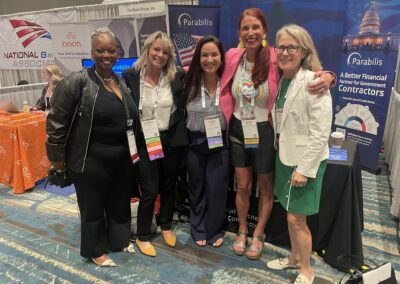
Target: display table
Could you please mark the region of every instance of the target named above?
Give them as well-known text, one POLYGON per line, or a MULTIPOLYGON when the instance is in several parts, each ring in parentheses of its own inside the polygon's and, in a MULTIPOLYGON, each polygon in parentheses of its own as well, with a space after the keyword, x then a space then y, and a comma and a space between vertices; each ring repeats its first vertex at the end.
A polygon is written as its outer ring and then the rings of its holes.
POLYGON ((0 116, 0 183, 13 187, 13 193, 23 193, 35 186, 35 182, 47 176, 48 170, 50 166, 50 162, 48 161, 45 147, 46 135, 45 126, 46 128, 46 118, 44 113, 30 114, 32 113, 22 113, 11 115, 4 115, 0 116))
MULTIPOLYGON (((352 141, 344 141, 344 147, 348 152, 348 157, 347 161, 329 161, 325 173, 321 196, 320 210, 319 214, 308 217, 308 224, 313 237, 313 250, 323 252, 324 261, 332 266, 341 270, 346 271, 352 266, 360 267, 363 263, 363 255, 361 233, 363 226, 363 201, 361 171, 357 144, 352 141), (345 257, 341 260, 337 259, 341 255, 345 257)), ((286 212, 278 202, 274 202, 274 206, 268 223, 265 232, 267 242, 278 245, 290 246, 286 217, 286 212)), ((236 214, 234 200, 235 193, 230 190, 228 201, 228 230, 233 230, 237 229, 236 214)), ((257 191, 253 190, 253 195, 251 199, 251 208, 249 216, 249 227, 253 229, 256 220, 257 200, 257 191)))

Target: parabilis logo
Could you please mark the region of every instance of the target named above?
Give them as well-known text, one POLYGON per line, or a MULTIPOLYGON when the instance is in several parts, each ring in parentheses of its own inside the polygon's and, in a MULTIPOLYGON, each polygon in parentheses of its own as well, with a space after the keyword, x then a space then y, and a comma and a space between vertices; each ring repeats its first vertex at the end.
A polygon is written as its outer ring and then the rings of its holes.
POLYGON ((191 15, 190 15, 187 13, 183 13, 181 14, 180 14, 177 20, 179 26, 185 26, 183 27, 190 26, 213 26, 213 20, 205 18, 201 19, 192 19, 191 15))
POLYGON ((51 39, 51 35, 50 34, 46 29, 39 25, 35 23, 24 20, 12 19, 11 18, 10 22, 12 26, 16 31, 16 35, 17 35, 19 39, 24 38, 22 42, 23 47, 26 47, 35 40, 39 38, 46 38, 51 39))

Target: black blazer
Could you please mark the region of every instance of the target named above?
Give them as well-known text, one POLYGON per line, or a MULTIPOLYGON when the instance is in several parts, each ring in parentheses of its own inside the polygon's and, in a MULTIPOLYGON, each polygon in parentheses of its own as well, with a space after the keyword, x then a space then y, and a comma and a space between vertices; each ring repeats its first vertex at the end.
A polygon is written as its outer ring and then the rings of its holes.
MULTIPOLYGON (((172 147, 184 146, 188 146, 188 136, 186 126, 186 109, 184 105, 184 86, 185 74, 184 69, 178 68, 174 78, 171 82, 171 89, 173 98, 173 102, 174 106, 170 116, 169 125, 168 130, 166 136, 167 144, 172 147)), ((127 86, 130 88, 132 95, 136 105, 139 105, 140 93, 140 71, 136 71, 133 67, 128 69, 124 70, 122 74, 127 86)))

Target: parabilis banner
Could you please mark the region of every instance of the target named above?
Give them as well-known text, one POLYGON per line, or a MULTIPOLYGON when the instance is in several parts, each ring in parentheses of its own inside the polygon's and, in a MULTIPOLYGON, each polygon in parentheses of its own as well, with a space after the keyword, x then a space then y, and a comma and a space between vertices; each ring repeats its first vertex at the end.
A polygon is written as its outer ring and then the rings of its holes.
POLYGON ((5 18, 0 18, 0 65, 2 69, 41 69, 47 63, 52 63, 54 59, 52 44, 52 36, 49 30, 49 23, 69 22, 73 22, 77 20, 76 10, 72 10, 60 13, 45 13, 28 15, 24 15, 5 18))
POLYGON ((400 28, 398 17, 400 6, 395 4, 396 1, 372 0, 368 1, 346 1, 346 19, 344 36, 341 44, 340 70, 334 98, 334 121, 333 130, 345 133, 346 139, 356 141, 359 145, 361 166, 365 169, 375 173, 379 172, 378 161, 391 92, 393 86, 400 40, 400 28))

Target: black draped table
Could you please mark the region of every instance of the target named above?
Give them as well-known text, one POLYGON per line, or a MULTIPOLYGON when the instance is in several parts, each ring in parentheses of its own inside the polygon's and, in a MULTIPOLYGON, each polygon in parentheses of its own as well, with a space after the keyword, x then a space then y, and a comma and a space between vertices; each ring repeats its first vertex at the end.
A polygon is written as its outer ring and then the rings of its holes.
MULTIPOLYGON (((357 144, 352 141, 344 141, 343 147, 347 150, 348 154, 347 161, 329 161, 325 172, 321 196, 320 210, 319 214, 308 217, 308 223, 313 239, 313 250, 322 253, 324 261, 334 267, 343 271, 348 271, 352 266, 359 267, 363 264, 363 255, 361 233, 363 229, 363 195, 360 163, 357 144)), ((290 246, 286 217, 286 212, 279 202, 274 202, 274 206, 265 231, 267 242, 277 245, 290 246)), ((227 229, 231 231, 237 231, 237 219, 235 207, 235 190, 229 190, 227 209, 227 229)), ((254 228, 257 219, 258 191, 254 186, 251 199, 251 207, 248 218, 249 228, 254 228)))

